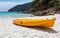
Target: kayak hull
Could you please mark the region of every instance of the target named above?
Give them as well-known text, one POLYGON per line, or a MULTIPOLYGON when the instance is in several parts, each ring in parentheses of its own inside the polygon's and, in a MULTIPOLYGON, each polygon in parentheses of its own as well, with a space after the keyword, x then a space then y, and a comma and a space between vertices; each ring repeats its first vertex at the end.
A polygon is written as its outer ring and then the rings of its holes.
POLYGON ((18 18, 20 19, 15 19, 14 18, 13 23, 20 26, 31 26, 44 27, 53 27, 55 22, 55 18, 44 18, 32 19, 25 19, 21 18, 23 19, 18 18))

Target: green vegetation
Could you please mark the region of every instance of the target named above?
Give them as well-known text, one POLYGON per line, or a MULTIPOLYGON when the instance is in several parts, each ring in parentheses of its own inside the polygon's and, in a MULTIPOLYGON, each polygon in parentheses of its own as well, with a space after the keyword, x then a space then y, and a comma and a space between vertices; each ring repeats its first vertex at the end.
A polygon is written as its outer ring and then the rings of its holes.
POLYGON ((55 7, 56 9, 60 9, 60 1, 58 0, 33 0, 33 1, 30 6, 31 7, 35 8, 33 9, 39 9, 37 10, 42 9, 46 9, 51 7, 55 7))

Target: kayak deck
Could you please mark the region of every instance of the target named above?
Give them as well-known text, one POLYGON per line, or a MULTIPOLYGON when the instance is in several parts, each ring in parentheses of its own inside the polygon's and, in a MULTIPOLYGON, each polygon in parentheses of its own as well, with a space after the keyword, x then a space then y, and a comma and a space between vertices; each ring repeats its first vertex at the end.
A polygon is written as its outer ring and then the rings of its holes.
POLYGON ((14 19, 13 22, 15 24, 16 24, 20 26, 20 25, 23 26, 31 26, 44 27, 53 27, 55 22, 55 18, 16 18, 18 19, 14 19))

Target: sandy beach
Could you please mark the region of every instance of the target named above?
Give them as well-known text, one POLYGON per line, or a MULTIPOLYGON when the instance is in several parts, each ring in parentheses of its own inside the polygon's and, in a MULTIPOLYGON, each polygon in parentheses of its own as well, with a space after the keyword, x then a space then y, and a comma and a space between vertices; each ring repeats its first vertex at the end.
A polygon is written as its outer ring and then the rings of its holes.
POLYGON ((17 26, 13 24, 13 19, 15 18, 3 18, 5 19, 1 18, 0 19, 0 38, 60 38, 60 14, 56 14, 52 16, 56 18, 56 20, 54 26, 54 27, 47 29, 40 28, 34 27, 27 27, 17 26))

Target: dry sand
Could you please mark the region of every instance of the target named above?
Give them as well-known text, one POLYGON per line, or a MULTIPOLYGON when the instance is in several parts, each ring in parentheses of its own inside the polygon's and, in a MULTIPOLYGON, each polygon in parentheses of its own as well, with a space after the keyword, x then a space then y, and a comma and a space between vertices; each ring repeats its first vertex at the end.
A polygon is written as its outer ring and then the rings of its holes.
POLYGON ((26 27, 18 26, 14 25, 12 21, 13 21, 13 18, 7 18, 9 19, 3 18, 5 19, 1 18, 0 19, 0 38, 60 38, 60 15, 58 14, 54 15, 53 17, 57 18, 56 19, 54 26, 54 27, 47 29, 40 28, 34 27, 26 27))

